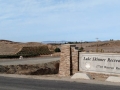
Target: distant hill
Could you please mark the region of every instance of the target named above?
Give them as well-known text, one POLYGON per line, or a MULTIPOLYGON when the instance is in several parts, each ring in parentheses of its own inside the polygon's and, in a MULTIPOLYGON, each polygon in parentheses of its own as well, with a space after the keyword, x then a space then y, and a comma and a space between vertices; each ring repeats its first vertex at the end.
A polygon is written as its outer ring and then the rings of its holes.
POLYGON ((42 43, 47 44, 61 44, 69 42, 70 41, 42 41, 42 43))
MULTIPOLYGON (((59 47, 60 49, 61 45, 57 44, 59 45, 55 44, 45 44, 38 42, 26 42, 28 43, 17 42, 6 40, 0 40, 0 55, 13 55, 18 53, 22 50, 24 49, 22 48, 28 47, 29 49, 29 46, 32 51, 31 47, 34 47, 32 48, 42 46, 47 46, 49 50, 50 51, 54 51, 56 47, 59 47)), ((85 52, 95 52, 110 53, 120 53, 120 41, 118 40, 116 41, 106 41, 90 42, 82 42, 81 44, 81 42, 75 45, 79 48, 81 48, 81 46, 83 47, 85 52)), ((67 41, 63 42, 64 41, 60 42, 56 42, 59 43, 63 43, 61 42, 65 43, 67 41)), ((53 41, 49 42, 49 43, 53 43, 51 42, 53 41)))

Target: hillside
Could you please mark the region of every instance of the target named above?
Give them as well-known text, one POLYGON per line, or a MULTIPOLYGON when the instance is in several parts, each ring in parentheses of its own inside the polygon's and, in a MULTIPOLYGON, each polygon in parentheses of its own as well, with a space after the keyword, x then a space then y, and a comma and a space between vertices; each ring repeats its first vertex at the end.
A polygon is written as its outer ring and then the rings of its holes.
MULTIPOLYGON (((36 51, 37 49, 37 48, 42 51, 43 51, 43 55, 44 54, 50 54, 49 50, 50 51, 54 51, 56 47, 60 47, 59 48, 62 46, 55 44, 57 45, 51 44, 53 45, 48 44, 50 45, 40 43, 38 42, 26 42, 28 43, 15 42, 7 40, 0 40, 0 55, 14 55, 22 52, 26 53, 24 52, 29 53, 34 53, 31 51, 36 51), (41 49, 42 46, 44 49, 41 49), (28 51, 30 52, 27 52, 28 51)), ((80 43, 75 45, 79 48, 81 48, 81 46, 83 47, 85 52, 95 52, 110 53, 120 53, 120 42, 119 40, 117 41, 106 41, 90 42, 82 42, 82 44, 80 43)), ((42 52, 38 52, 41 53, 42 53, 42 52)))
MULTIPOLYGON (((23 53, 23 48, 25 50, 25 48, 29 48, 30 50, 34 50, 32 49, 36 50, 33 48, 38 47, 45 47, 46 48, 45 52, 46 51, 48 46, 49 51, 52 51, 57 47, 52 45, 47 45, 37 42, 26 42, 28 43, 15 42, 7 40, 0 40, 0 55, 14 55, 22 51, 23 53)), ((26 49, 27 50, 29 49, 26 49)))
POLYGON ((81 44, 84 49, 84 51, 90 52, 94 52, 99 51, 97 52, 111 53, 120 53, 120 41, 119 40, 117 41, 105 41, 91 42, 79 44, 76 44, 76 46, 80 48, 81 46, 81 44))
POLYGON ((4 40, 0 40, 0 55, 11 55, 15 54, 19 51, 21 50, 22 46, 22 44, 17 42, 15 42, 4 40))

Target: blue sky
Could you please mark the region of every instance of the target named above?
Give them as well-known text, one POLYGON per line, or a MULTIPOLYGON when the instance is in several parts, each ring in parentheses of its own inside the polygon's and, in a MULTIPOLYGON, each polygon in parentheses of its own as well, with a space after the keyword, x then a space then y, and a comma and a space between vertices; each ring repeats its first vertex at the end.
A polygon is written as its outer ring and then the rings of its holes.
POLYGON ((111 39, 118 40, 120 39, 120 34, 119 36, 120 30, 120 0, 0 0, 0 39, 5 39, 15 41, 26 42, 33 41, 37 42, 46 41, 59 41, 63 40, 70 41, 95 41, 97 37, 100 40, 107 40, 111 39))

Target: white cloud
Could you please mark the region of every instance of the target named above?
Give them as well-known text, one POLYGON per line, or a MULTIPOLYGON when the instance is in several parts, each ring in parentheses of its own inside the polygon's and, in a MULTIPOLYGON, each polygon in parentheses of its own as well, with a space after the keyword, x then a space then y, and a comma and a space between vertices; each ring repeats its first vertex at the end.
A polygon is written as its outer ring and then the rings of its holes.
MULTIPOLYGON (((5 18, 13 17, 26 16, 30 17, 28 16, 38 16, 45 13, 55 12, 60 13, 67 12, 71 12, 85 10, 95 7, 95 6, 103 4, 107 2, 109 3, 112 2, 113 4, 113 0, 83 0, 85 1, 79 0, 81 1, 75 0, 64 0, 64 3, 63 0, 58 1, 54 0, 11 0, 13 1, 9 0, 7 2, 2 0, 0 2, 0 16, 4 17, 4 19, 6 15, 7 17, 5 18)), ((114 2, 117 1, 116 4, 118 1, 119 0, 114 0, 114 2)))

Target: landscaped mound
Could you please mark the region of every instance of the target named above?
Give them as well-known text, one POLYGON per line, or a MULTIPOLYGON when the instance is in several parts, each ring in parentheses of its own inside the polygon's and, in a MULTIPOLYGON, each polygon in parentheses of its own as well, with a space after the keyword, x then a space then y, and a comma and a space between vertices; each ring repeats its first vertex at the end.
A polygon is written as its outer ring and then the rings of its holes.
POLYGON ((17 53, 13 55, 0 55, 0 58, 19 58, 20 56, 27 57, 32 57, 36 56, 45 55, 52 54, 52 53, 48 48, 48 47, 44 45, 45 46, 41 46, 29 47, 24 47, 17 53))
POLYGON ((17 55, 26 56, 32 56, 45 55, 51 54, 53 52, 49 51, 49 50, 47 46, 40 46, 38 47, 23 47, 21 51, 17 53, 17 55))

